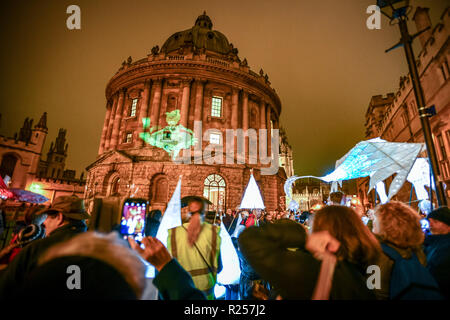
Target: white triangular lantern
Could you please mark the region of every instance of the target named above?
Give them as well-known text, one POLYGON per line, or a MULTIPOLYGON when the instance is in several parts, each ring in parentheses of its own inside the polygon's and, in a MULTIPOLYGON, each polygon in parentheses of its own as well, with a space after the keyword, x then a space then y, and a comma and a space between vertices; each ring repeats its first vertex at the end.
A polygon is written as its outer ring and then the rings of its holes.
POLYGON ((180 177, 177 185, 172 197, 169 202, 165 212, 161 220, 156 237, 158 239, 167 247, 168 230, 182 225, 181 214, 181 182, 182 178, 180 177))
POLYGON ((240 205, 240 209, 263 209, 265 208, 261 194, 258 186, 254 178, 253 174, 251 174, 250 179, 245 191, 240 205))
POLYGON ((239 258, 230 236, 222 221, 219 235, 221 238, 220 253, 221 251, 222 270, 217 276, 217 280, 220 284, 225 285, 230 285, 239 283, 241 271, 240 266, 239 258))
MULTIPOLYGON (((165 212, 161 220, 160 225, 157 232, 156 238, 159 240, 167 247, 168 230, 182 225, 181 214, 181 183, 182 177, 180 177, 175 190, 169 202, 165 212)), ((146 272, 146 278, 155 278, 155 267, 148 265, 146 272)))

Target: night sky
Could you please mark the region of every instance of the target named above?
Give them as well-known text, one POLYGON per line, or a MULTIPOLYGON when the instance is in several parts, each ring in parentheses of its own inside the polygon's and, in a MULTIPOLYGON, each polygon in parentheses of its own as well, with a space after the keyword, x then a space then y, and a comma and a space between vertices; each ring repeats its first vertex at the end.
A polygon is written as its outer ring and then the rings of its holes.
MULTIPOLYGON (((390 27, 383 16, 381 30, 367 30, 366 25, 366 8, 376 0, 335 0, 221 1, 211 0, 201 1, 101 0, 41 1, 3 0, 1 4, 0 33, 1 44, 0 57, 0 92, 1 134, 11 136, 18 130, 27 116, 35 119, 35 125, 44 111, 48 112, 49 134, 47 138, 45 152, 61 127, 68 129, 69 155, 65 168, 77 170, 77 175, 96 159, 105 113, 105 86, 128 56, 136 60, 146 57, 154 45, 162 45, 171 34, 192 27, 197 17, 205 10, 212 20, 214 29, 223 33, 239 50, 240 59, 246 58, 253 71, 258 72, 262 67, 282 101, 281 123, 286 128, 294 153, 295 173, 299 175, 323 175, 333 169, 335 161, 341 157, 355 144, 364 138, 365 113, 371 96, 397 91, 400 76, 408 72, 402 47, 385 55, 384 50, 396 43, 400 37, 398 27, 390 27), (66 27, 66 7, 75 3, 81 7, 81 30, 70 31, 66 27)), ((429 7, 433 24, 438 21, 448 1, 444 0, 411 1, 412 5, 429 7)), ((414 50, 417 56, 420 46, 417 38, 414 50)), ((416 32, 415 25, 410 23, 410 33, 416 32)))

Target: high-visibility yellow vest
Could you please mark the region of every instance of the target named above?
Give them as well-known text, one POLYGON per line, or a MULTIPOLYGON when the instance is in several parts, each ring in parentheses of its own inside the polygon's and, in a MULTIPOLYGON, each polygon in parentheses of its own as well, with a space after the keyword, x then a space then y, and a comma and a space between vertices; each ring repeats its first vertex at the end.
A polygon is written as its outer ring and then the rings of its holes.
POLYGON ((202 227, 195 245, 189 246, 187 238, 187 231, 189 223, 182 224, 184 225, 168 230, 168 249, 172 255, 191 276, 195 285, 199 290, 203 291, 209 300, 214 300, 214 287, 216 283, 218 265, 221 239, 219 235, 220 227, 207 223, 203 223, 202 227), (211 270, 208 268, 208 264, 211 270))

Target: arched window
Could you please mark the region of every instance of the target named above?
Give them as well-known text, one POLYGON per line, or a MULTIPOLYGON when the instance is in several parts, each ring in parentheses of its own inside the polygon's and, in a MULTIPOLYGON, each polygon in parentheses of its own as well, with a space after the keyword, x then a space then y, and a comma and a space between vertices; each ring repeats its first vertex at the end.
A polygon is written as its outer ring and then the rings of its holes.
POLYGON ((153 203, 157 203, 166 204, 168 201, 168 178, 163 175, 158 175, 153 179, 152 184, 152 196, 151 198, 153 203))
POLYGON ((204 197, 210 200, 213 204, 213 210, 222 211, 226 210, 226 185, 225 181, 221 175, 215 174, 211 174, 205 179, 204 184, 204 197))
POLYGON ((118 177, 116 177, 112 179, 112 181, 110 191, 110 195, 113 196, 114 196, 119 194, 120 178, 118 177))
POLYGON ((3 156, 0 167, 0 174, 3 179, 7 174, 12 180, 14 171, 17 161, 17 157, 12 154, 7 154, 3 156))

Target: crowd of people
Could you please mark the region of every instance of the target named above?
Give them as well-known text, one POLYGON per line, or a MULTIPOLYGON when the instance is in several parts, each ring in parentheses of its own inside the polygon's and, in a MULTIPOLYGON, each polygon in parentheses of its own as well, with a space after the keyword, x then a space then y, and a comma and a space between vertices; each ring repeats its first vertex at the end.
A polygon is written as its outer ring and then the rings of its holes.
POLYGON ((108 234, 87 230, 89 214, 85 211, 82 198, 64 196, 57 198, 50 207, 36 206, 29 208, 21 225, 15 232, 10 243, 0 253, 0 299, 20 299, 29 297, 79 299, 141 299, 146 286, 145 275, 149 263, 157 270, 153 282, 162 300, 215 299, 214 290, 224 257, 221 248, 220 226, 224 227, 230 236, 239 259, 240 281, 224 284, 227 293, 220 299, 243 300, 311 299, 322 286, 318 285, 331 256, 334 262, 325 300, 395 300, 426 299, 437 300, 450 299, 450 208, 444 207, 434 210, 426 218, 429 223, 429 230, 423 230, 419 213, 404 203, 391 201, 365 213, 360 207, 341 205, 342 193, 331 194, 327 205, 307 212, 293 212, 278 210, 228 210, 222 215, 206 210, 207 206, 201 197, 191 197, 186 204, 187 213, 181 226, 169 230, 166 245, 155 237, 162 217, 161 211, 153 211, 148 215, 146 237, 139 244, 131 237, 126 241, 115 232, 108 234), (69 266, 78 266, 82 271, 81 280, 70 279, 69 266))

